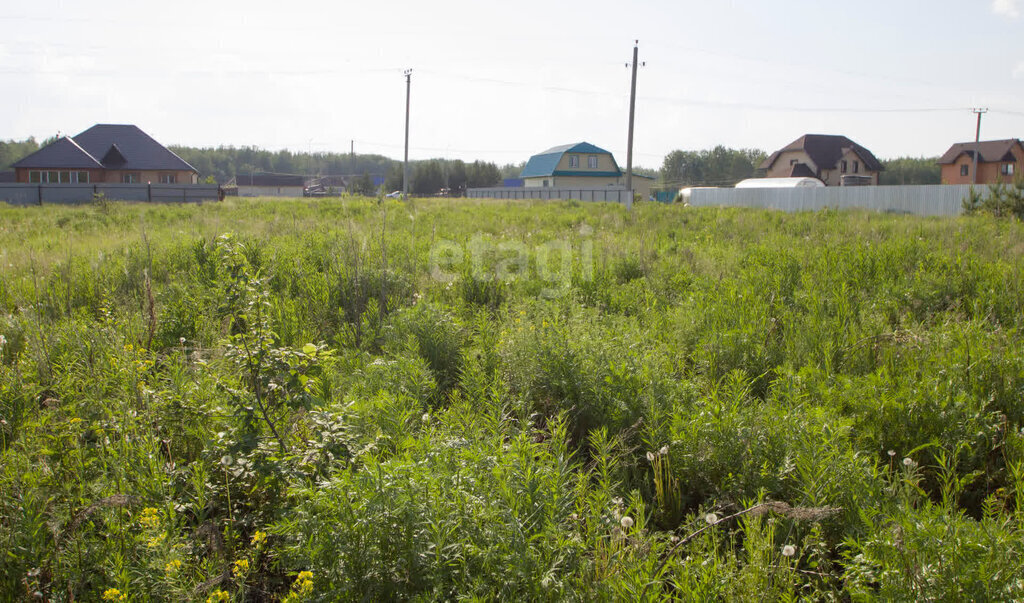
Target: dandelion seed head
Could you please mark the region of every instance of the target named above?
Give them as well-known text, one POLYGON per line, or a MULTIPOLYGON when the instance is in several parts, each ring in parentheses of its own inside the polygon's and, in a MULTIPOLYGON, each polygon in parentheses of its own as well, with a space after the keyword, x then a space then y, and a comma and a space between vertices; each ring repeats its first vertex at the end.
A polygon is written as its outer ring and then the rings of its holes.
POLYGON ((668 454, 669 449, 670 448, 666 445, 659 450, 659 454, 663 456, 668 454))
POLYGON ((646 457, 649 462, 653 462, 655 458, 655 456, 653 452, 648 451, 646 454, 646 457))
POLYGON ((795 546, 786 544, 782 549, 782 555, 786 557, 793 557, 796 552, 795 546))
POLYGON ((633 527, 635 521, 631 517, 627 515, 628 516, 623 516, 620 520, 620 524, 623 529, 629 529, 633 527))
POLYGON ((718 522, 719 518, 718 517, 715 513, 708 513, 705 517, 705 521, 710 525, 712 525, 718 522))
POLYGON ((915 464, 913 460, 909 457, 905 457, 902 462, 904 466, 909 467, 913 466, 915 464))
POLYGON ((890 449, 889 451, 888 449, 888 455, 889 457, 893 457, 897 454, 896 453, 895 451, 890 449))

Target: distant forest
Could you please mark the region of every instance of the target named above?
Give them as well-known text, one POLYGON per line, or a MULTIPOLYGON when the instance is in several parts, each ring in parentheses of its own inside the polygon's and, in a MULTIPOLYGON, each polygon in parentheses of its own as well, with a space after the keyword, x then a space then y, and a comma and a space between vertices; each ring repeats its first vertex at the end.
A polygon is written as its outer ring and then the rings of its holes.
MULTIPOLYGON (((198 170, 202 178, 224 183, 239 174, 259 173, 366 176, 357 183, 357 189, 370 194, 374 176, 385 177, 384 188, 388 191, 401 189, 401 162, 381 155, 337 153, 295 153, 286 150, 272 151, 251 147, 199 148, 173 145, 168 147, 198 170)), ((691 186, 730 186, 741 180, 759 175, 757 167, 766 156, 766 152, 755 149, 735 149, 718 146, 712 149, 697 151, 674 150, 666 156, 660 170, 635 167, 634 172, 657 177, 656 187, 670 189, 691 186)), ((431 194, 442 188, 461 189, 465 187, 498 185, 504 178, 517 178, 524 163, 501 165, 480 161, 468 163, 460 160, 431 159, 411 162, 411 191, 420 194, 431 194)), ((937 184, 941 183, 940 168, 934 158, 900 158, 882 161, 885 168, 880 177, 881 185, 937 184)), ((0 141, 0 170, 5 168, 53 140, 49 138, 40 143, 31 137, 21 141, 0 141)))

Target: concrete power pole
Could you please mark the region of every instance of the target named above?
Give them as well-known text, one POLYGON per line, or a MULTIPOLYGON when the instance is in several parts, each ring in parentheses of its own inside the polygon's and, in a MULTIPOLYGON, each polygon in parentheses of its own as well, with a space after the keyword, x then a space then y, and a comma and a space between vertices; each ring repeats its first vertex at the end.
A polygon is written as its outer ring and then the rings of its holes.
POLYGON ((631 85, 629 112, 628 139, 627 144, 627 155, 626 188, 628 192, 627 209, 631 209, 633 201, 632 173, 633 165, 633 150, 634 128, 635 104, 638 61, 638 40, 636 40, 633 51, 631 85))
POLYGON ((977 120, 975 146, 973 155, 972 168, 972 184, 977 184, 978 157, 980 149, 980 132, 982 115, 988 112, 988 108, 975 108, 970 110, 977 115, 977 120))
POLYGON ((406 114, 405 127, 405 137, 403 171, 403 188, 402 192, 403 200, 408 198, 408 184, 409 180, 408 161, 409 135, 410 107, 411 74, 413 70, 409 69, 404 72, 407 82, 406 114))

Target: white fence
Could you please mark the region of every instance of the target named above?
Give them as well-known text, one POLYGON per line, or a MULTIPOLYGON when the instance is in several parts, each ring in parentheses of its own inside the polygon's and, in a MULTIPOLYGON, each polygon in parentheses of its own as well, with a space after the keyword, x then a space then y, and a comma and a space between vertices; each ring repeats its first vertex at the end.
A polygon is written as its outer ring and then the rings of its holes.
MULTIPOLYGON (((734 189, 730 188, 714 189, 693 189, 689 202, 693 206, 723 206, 768 208, 790 211, 818 210, 826 208, 845 209, 864 209, 892 213, 902 213, 926 216, 954 216, 963 213, 962 202, 970 193, 971 185, 908 185, 904 186, 875 186, 774 189, 734 189)), ((990 191, 983 185, 975 188, 981 194, 986 197, 990 191)))
POLYGON ((214 200, 219 199, 219 187, 215 184, 211 185, 205 184, 110 184, 106 183, 88 184, 45 184, 1 183, 0 188, 0 200, 15 205, 74 204, 90 203, 96 194, 110 200, 175 203, 214 200))
POLYGON ((626 189, 614 187, 596 188, 556 188, 534 187, 494 187, 492 188, 471 188, 467 190, 467 198, 523 199, 559 199, 566 200, 571 199, 583 201, 602 201, 629 204, 631 195, 626 189))

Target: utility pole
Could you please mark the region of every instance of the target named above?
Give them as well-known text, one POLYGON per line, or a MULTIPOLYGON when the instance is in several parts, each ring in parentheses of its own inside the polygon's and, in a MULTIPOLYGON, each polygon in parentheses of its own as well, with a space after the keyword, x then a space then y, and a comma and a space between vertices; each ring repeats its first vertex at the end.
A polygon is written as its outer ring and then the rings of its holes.
POLYGON ((628 192, 627 209, 631 209, 633 201, 632 175, 633 163, 633 149, 634 127, 635 103, 638 60, 638 40, 636 40, 633 51, 631 85, 629 112, 628 139, 627 144, 627 157, 626 188, 628 192))
POLYGON ((988 108, 974 108, 970 110, 977 115, 976 138, 972 164, 972 184, 977 184, 978 157, 980 150, 980 132, 982 115, 988 112, 988 108))
POLYGON ((406 115, 405 126, 405 140, 404 151, 403 174, 403 188, 402 192, 403 200, 408 198, 408 183, 409 179, 408 164, 409 134, 410 106, 411 76, 412 70, 408 69, 404 72, 407 82, 406 115))

